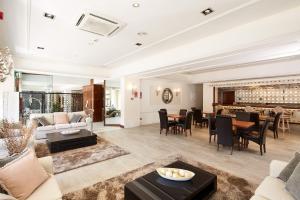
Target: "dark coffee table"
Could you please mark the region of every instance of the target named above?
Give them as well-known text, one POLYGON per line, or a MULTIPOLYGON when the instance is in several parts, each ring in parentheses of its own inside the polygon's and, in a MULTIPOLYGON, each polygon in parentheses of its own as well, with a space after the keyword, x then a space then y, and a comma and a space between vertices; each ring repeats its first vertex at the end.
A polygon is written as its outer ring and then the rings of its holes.
POLYGON ((97 135, 85 129, 81 129, 80 132, 73 134, 62 134, 58 132, 56 133, 51 133, 47 134, 47 144, 49 149, 51 153, 54 153, 77 148, 89 146, 97 144, 97 135))
POLYGON ((188 181, 180 182, 168 180, 161 177, 159 175, 156 171, 150 173, 133 181, 126 184, 125 187, 125 200, 195 200, 208 199, 217 189, 217 176, 193 166, 183 162, 178 161, 166 166, 173 168, 179 168, 189 170, 195 173, 195 175, 192 180, 188 181))

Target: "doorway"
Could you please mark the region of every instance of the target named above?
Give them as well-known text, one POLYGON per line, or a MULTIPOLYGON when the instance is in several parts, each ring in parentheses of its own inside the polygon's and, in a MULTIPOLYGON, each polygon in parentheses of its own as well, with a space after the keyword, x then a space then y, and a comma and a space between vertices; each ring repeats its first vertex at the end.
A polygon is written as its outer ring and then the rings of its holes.
POLYGON ((120 126, 121 122, 121 103, 120 80, 118 79, 113 79, 109 80, 105 80, 104 83, 105 93, 104 98, 105 96, 105 101, 104 124, 106 126, 120 126))

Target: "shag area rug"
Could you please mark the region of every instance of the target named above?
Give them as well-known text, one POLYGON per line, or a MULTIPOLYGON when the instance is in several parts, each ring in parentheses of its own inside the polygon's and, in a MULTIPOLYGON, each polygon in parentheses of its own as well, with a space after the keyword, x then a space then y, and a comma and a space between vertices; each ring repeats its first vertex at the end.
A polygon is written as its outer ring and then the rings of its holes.
POLYGON ((114 158, 125 155, 129 154, 129 152, 116 145, 115 145, 104 139, 98 137, 96 145, 75 149, 51 154, 46 144, 44 143, 40 143, 35 146, 35 150, 37 157, 52 156, 53 160, 54 169, 54 173, 57 174, 84 166, 114 158))
POLYGON ((124 200, 124 185, 129 182, 135 179, 153 171, 159 167, 165 166, 174 162, 178 160, 185 162, 217 175, 217 192, 209 199, 214 200, 249 200, 254 193, 254 191, 257 185, 250 183, 246 180, 242 178, 237 177, 228 173, 217 169, 199 162, 190 160, 185 158, 181 156, 172 156, 164 160, 149 164, 137 169, 107 180, 82 189, 77 191, 66 194, 63 196, 63 200, 124 200))

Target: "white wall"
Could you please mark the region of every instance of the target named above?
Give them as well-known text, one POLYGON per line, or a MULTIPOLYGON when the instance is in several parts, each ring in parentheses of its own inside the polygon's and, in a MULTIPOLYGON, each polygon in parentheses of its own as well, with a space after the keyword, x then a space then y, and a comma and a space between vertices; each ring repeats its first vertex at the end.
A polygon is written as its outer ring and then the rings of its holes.
POLYGON ((5 81, 6 82, 0 82, 0 119, 7 119, 7 120, 16 122, 19 121, 19 93, 15 92, 14 91, 14 78, 13 73, 15 72, 11 72, 12 75, 8 77, 5 81))
POLYGON ((140 125, 140 100, 139 96, 135 99, 132 95, 132 88, 134 87, 139 93, 140 89, 140 80, 136 78, 124 77, 122 77, 121 80, 120 90, 121 94, 121 125, 125 126, 124 127, 124 128, 128 128, 135 127, 140 125))
POLYGON ((213 105, 212 107, 213 101, 213 87, 208 83, 204 83, 203 86, 203 112, 213 112, 213 105))
MULTIPOLYGON (((198 97, 197 92, 199 90, 197 85, 190 84, 183 82, 171 81, 173 80, 159 79, 145 79, 141 80, 141 86, 142 98, 140 104, 140 115, 142 119, 141 122, 142 125, 147 124, 158 123, 159 121, 158 110, 165 107, 168 111, 168 113, 178 113, 181 108, 190 110, 194 106, 198 107, 202 107, 202 99, 198 97), (154 89, 152 88, 156 88, 161 86, 162 90, 165 88, 170 88, 171 90, 179 88, 180 90, 180 97, 175 102, 168 104, 163 103, 161 99, 161 94, 157 97, 154 89), (158 97, 159 101, 156 101, 158 97), (152 100, 155 99, 155 101, 152 100)), ((176 97, 173 91, 174 99, 176 97)))

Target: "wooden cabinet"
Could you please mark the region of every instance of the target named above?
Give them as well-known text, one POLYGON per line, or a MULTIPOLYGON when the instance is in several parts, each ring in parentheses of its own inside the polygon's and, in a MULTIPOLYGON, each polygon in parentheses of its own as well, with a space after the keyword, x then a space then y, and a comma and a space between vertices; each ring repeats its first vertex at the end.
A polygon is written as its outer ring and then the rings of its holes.
POLYGON ((103 85, 95 84, 91 84, 93 85, 84 86, 83 89, 83 102, 84 110, 86 107, 90 109, 94 109, 93 120, 95 122, 99 122, 105 120, 103 119, 104 117, 103 113, 104 109, 104 89, 103 85))

